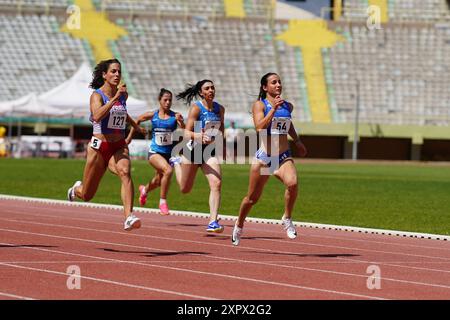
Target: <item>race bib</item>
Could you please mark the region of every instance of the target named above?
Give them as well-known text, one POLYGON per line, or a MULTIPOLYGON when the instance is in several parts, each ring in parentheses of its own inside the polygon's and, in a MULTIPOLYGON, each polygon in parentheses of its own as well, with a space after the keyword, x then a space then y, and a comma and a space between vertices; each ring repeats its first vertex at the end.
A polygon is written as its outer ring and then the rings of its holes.
POLYGON ((93 136, 91 139, 90 143, 90 147, 92 147, 92 148, 97 150, 99 149, 102 142, 101 140, 93 136))
POLYGON ((172 132, 155 132, 155 141, 158 146, 163 146, 172 145, 173 141, 172 138, 172 132))
POLYGON ((114 111, 110 113, 108 124, 108 128, 111 129, 118 129, 123 130, 126 128, 127 112, 125 111, 114 111))
POLYGON ((271 130, 271 134, 288 134, 291 122, 291 119, 286 117, 275 117, 272 119, 271 130))
POLYGON ((207 120, 205 123, 204 131, 206 135, 210 136, 208 137, 213 137, 219 134, 221 125, 221 121, 211 121, 207 120))

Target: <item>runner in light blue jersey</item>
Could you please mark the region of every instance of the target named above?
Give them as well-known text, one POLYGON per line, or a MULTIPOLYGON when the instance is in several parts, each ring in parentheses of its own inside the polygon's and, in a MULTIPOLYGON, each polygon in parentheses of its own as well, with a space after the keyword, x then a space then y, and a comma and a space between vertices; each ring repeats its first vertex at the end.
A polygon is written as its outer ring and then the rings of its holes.
MULTIPOLYGON (((167 195, 173 170, 171 160, 171 152, 176 142, 173 139, 173 133, 179 127, 184 129, 184 123, 182 115, 171 110, 172 102, 172 94, 168 89, 161 88, 158 98, 160 106, 157 110, 147 112, 138 117, 137 122, 139 124, 145 121, 151 120, 152 126, 152 139, 149 147, 148 156, 148 160, 151 166, 155 168, 156 172, 154 177, 145 185, 140 185, 139 190, 140 193, 139 200, 142 207, 146 204, 148 193, 160 186, 160 196, 159 207, 161 215, 167 215, 170 213, 167 201, 167 195)), ((135 131, 132 128, 126 141, 130 141, 135 131)))
POLYGON ((187 87, 184 91, 178 94, 177 98, 185 101, 188 105, 192 104, 190 108, 186 126, 185 134, 190 140, 188 144, 188 152, 183 151, 183 155, 181 163, 175 165, 176 178, 182 192, 186 193, 190 192, 193 186, 198 168, 201 168, 207 179, 210 189, 209 199, 210 215, 210 219, 205 231, 219 233, 223 232, 224 228, 218 221, 218 214, 221 197, 222 176, 220 162, 218 155, 219 147, 223 148, 224 130, 224 118, 225 108, 214 100, 215 94, 215 87, 212 81, 205 79, 187 87), (191 102, 197 97, 201 99, 193 103, 191 102))
POLYGON ((289 147, 288 134, 294 141, 294 145, 300 156, 305 156, 307 152, 305 147, 299 138, 291 120, 292 116, 293 105, 281 98, 282 88, 280 77, 275 73, 268 73, 262 77, 259 96, 252 109, 255 128, 260 134, 260 147, 256 153, 250 171, 248 192, 241 203, 239 215, 232 233, 232 245, 239 245, 245 220, 253 205, 258 201, 269 178, 272 174, 280 180, 285 186, 285 206, 282 218, 282 225, 290 239, 296 238, 297 234, 295 227, 292 221, 292 213, 297 195, 297 173, 289 147))

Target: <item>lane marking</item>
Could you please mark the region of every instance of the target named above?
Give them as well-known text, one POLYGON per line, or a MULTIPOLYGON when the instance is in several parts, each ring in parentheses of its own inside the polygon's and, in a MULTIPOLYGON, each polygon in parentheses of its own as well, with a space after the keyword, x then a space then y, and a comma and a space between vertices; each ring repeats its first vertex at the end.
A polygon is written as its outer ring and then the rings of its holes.
MULTIPOLYGON (((362 277, 366 278, 368 275, 362 275, 342 272, 326 270, 322 269, 316 269, 303 267, 293 266, 288 266, 280 264, 276 264, 260 262, 256 262, 248 260, 237 259, 215 256, 209 256, 217 259, 221 259, 239 262, 271 266, 276 267, 280 267, 310 271, 332 274, 342 275, 356 277, 362 277)), ((47 237, 59 238, 80 241, 106 244, 120 246, 150 250, 169 251, 156 248, 152 248, 146 247, 115 243, 106 242, 79 238, 72 238, 47 234, 42 234, 23 231, 6 229, 0 229, 0 231, 5 231, 35 235, 47 237)), ((417 285, 450 289, 450 286, 421 282, 388 278, 383 278, 383 280, 388 281, 417 285)), ((98 230, 91 229, 86 231, 93 231, 97 232, 98 230)), ((76 229, 82 229, 86 230, 86 228, 82 228, 76 227, 76 229)), ((0 220, 6 220, 5 218, 0 220)), ((159 267, 164 267, 162 266, 156 266, 159 267)))
MULTIPOLYGON (((147 263, 140 263, 132 261, 127 261, 109 258, 103 258, 103 257, 72 253, 61 251, 30 247, 24 247, 20 249, 35 250, 62 254, 96 259, 113 261, 142 266, 178 271, 197 274, 211 276, 216 278, 219 277, 262 284, 266 284, 297 289, 322 292, 362 298, 368 299, 385 300, 385 298, 373 296, 369 296, 339 291, 302 286, 278 282, 269 281, 245 277, 208 272, 188 269, 173 267, 156 265, 147 263)), ((62 237, 44 234, 37 234, 15 230, 10 232, 36 235, 45 237, 66 238, 62 237)), ((144 248, 146 247, 141 247, 119 244, 115 245, 130 247, 144 248)), ((72 238, 70 240, 85 241, 85 239, 80 239, 72 238)), ((246 262, 248 261, 235 259, 239 262, 246 262)), ((88 240, 88 242, 94 242, 96 241, 88 240)))
MULTIPOLYGON (((324 224, 301 222, 294 222, 295 225, 300 227, 322 229, 333 230, 371 234, 376 234, 394 236, 439 240, 446 241, 450 241, 450 236, 424 233, 369 228, 324 224)), ((73 202, 42 198, 37 198, 17 196, 13 196, 0 194, 0 199, 30 202, 36 202, 48 204, 60 204, 68 206, 79 206, 93 208, 99 208, 123 211, 123 206, 99 204, 95 203, 73 202)), ((179 215, 183 216, 205 218, 209 219, 210 215, 205 213, 201 213, 175 210, 171 210, 171 214, 175 216, 179 215)), ((280 220, 270 219, 253 218, 249 217, 246 221, 250 222, 270 224, 281 224, 280 220)), ((134 212, 151 213, 159 212, 158 209, 135 207, 134 212)), ((220 215, 221 219, 229 221, 235 221, 238 217, 227 215, 220 215)))
POLYGON ((17 295, 3 292, 0 292, 0 295, 3 296, 4 296, 17 299, 24 300, 36 300, 33 298, 22 296, 17 295))

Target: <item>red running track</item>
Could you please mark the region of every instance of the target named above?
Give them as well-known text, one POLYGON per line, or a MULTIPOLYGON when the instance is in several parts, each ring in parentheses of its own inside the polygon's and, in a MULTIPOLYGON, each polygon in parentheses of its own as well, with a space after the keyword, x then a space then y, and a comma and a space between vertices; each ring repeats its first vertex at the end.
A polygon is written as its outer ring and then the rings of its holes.
POLYGON ((445 241, 409 238, 305 228, 298 228, 299 236, 294 240, 288 240, 280 226, 247 222, 240 246, 231 246, 230 237, 233 221, 225 221, 225 233, 212 235, 205 232, 206 219, 182 216, 162 216, 155 214, 138 214, 143 223, 141 229, 130 232, 123 231, 123 217, 119 211, 14 200, 0 200, 0 299, 198 299, 268 300, 333 299, 450 299, 450 244, 445 241), (80 278, 69 278, 71 265, 80 268, 80 278), (380 279, 374 279, 372 268, 380 272, 380 279), (80 289, 69 289, 68 284, 80 284, 80 289), (370 290, 368 284, 379 286, 370 290))

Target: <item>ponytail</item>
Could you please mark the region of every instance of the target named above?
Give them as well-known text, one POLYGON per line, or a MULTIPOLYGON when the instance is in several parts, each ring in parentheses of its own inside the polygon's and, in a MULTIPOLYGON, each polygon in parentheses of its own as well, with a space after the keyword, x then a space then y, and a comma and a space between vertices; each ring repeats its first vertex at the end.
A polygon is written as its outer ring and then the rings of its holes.
POLYGON ((209 82, 214 83, 210 80, 205 79, 198 82, 194 85, 190 84, 187 84, 187 86, 184 91, 181 92, 176 96, 177 100, 184 100, 187 105, 191 104, 193 99, 197 97, 202 97, 201 94, 201 89, 203 85, 207 82, 209 82))

